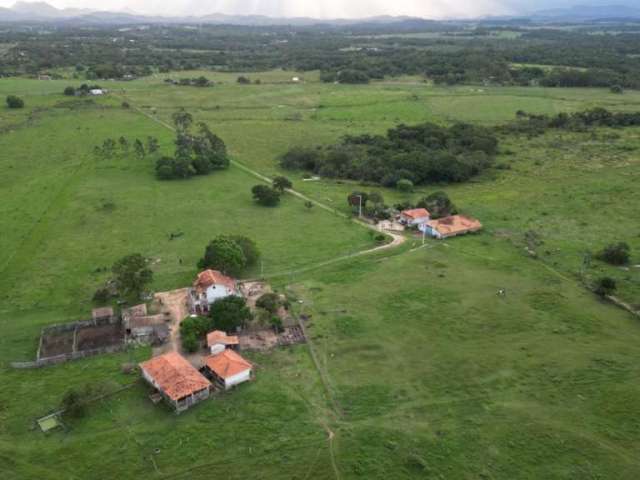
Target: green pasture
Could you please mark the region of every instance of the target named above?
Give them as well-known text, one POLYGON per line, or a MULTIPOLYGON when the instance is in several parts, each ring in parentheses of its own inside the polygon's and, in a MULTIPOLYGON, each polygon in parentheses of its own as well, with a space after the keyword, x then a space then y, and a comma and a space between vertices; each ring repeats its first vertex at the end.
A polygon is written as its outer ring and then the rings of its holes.
POLYGON ((467 121, 491 126, 512 120, 517 110, 550 114, 601 106, 618 111, 640 111, 640 92, 612 95, 608 90, 431 86, 410 78, 358 86, 322 84, 309 74, 301 85, 288 83, 294 72, 249 73, 263 84, 237 85, 237 74, 180 72, 127 82, 97 82, 112 92, 104 98, 86 100, 62 96, 63 88, 83 82, 0 79, 0 95, 21 94, 27 107, 15 112, 0 106, 0 385, 0 477, 9 479, 248 478, 316 479, 355 478, 566 479, 636 479, 640 474, 639 355, 640 326, 636 317, 596 298, 584 285, 605 274, 618 280, 620 297, 632 305, 640 304, 640 194, 638 189, 640 129, 601 129, 582 133, 552 132, 536 138, 504 136, 495 168, 466 184, 422 186, 412 194, 344 181, 302 182, 302 172, 282 172, 276 160, 293 145, 329 144, 346 134, 381 133, 399 123, 467 121), (243 234, 257 240, 264 262, 246 275, 268 274, 275 287, 296 297, 295 313, 309 315, 310 344, 249 357, 257 364, 256 381, 177 416, 147 399, 148 389, 136 376, 122 373, 121 364, 149 358, 149 349, 142 348, 39 370, 12 370, 9 361, 34 358, 41 327, 87 317, 95 289, 108 278, 109 265, 125 254, 138 252, 153 258, 154 289, 173 289, 190 283, 206 243, 217 234, 243 234), (375 245, 369 231, 319 207, 307 210, 302 200, 286 194, 279 208, 260 208, 251 201, 250 188, 260 181, 238 167, 182 182, 160 182, 153 176, 153 159, 128 156, 104 161, 91 153, 105 138, 159 138, 162 153, 172 153, 173 133, 164 124, 182 107, 224 139, 234 161, 269 176, 286 173, 300 192, 348 214, 345 198, 351 190, 380 191, 388 203, 414 199, 437 190, 446 190, 462 212, 478 217, 486 227, 481 234, 439 242, 412 237, 400 248, 323 266, 328 261, 375 245), (70 429, 41 433, 34 420, 54 411, 67 390, 91 384, 110 392, 130 383, 133 387, 90 404, 86 418, 65 422, 70 429), (635 254, 633 265, 623 270, 594 260, 585 267, 585 254, 614 241, 627 241, 635 254), (202 75, 218 83, 212 88, 177 87, 162 80, 202 75), (527 230, 537 232, 536 259, 525 251, 527 230))

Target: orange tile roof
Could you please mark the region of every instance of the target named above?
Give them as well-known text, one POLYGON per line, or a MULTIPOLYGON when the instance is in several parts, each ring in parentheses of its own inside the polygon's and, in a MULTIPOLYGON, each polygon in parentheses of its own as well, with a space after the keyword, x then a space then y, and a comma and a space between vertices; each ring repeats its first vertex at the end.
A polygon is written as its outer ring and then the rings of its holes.
POLYGON ((185 359, 176 352, 170 352, 154 358, 140 364, 140 368, 146 372, 157 384, 162 391, 170 398, 175 401, 209 387, 211 384, 206 378, 185 359))
POLYGON ((457 235, 469 232, 474 232, 479 230, 482 228, 482 224, 478 220, 462 215, 456 215, 447 217, 436 220, 431 220, 428 224, 444 237, 457 235))
POLYGON ((218 271, 209 269, 198 274, 198 276, 194 283, 194 287, 199 287, 205 289, 212 285, 217 284, 221 284, 226 286, 231 289, 236 289, 236 282, 234 278, 229 277, 218 271))
POLYGON ((431 214, 426 209, 422 208, 417 208, 419 209, 412 209, 403 211, 400 213, 404 216, 415 219, 427 217, 431 214))
POLYGON ((225 350, 224 352, 217 355, 208 357, 205 363, 215 374, 221 378, 225 379, 233 376, 252 368, 252 364, 246 360, 233 350, 225 350))
POLYGON ((210 346, 217 344, 232 345, 239 345, 239 340, 237 336, 228 336, 225 332, 219 331, 212 331, 207 336, 207 345, 210 346))

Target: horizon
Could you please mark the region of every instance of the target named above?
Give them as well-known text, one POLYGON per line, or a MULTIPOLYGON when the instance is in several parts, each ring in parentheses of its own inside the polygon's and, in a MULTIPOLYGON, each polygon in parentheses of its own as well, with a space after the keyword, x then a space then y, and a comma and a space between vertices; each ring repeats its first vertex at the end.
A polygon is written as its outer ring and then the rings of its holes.
POLYGON ((32 0, 26 1, 0 0, 0 7, 10 8, 16 4, 34 4, 45 3, 58 9, 84 9, 99 12, 117 12, 167 17, 213 15, 214 14, 247 16, 252 15, 276 18, 308 18, 320 20, 354 20, 382 16, 400 17, 404 16, 436 20, 459 19, 468 19, 492 16, 527 15, 536 11, 556 8, 612 6, 635 7, 632 0, 609 0, 575 1, 569 0, 533 2, 528 0, 480 0, 472 3, 467 0, 434 0, 427 2, 419 0, 398 0, 391 5, 383 0, 353 0, 347 6, 336 0, 321 0, 311 4, 298 2, 294 0, 182 0, 178 2, 166 2, 162 0, 107 0, 98 8, 86 0, 32 0))

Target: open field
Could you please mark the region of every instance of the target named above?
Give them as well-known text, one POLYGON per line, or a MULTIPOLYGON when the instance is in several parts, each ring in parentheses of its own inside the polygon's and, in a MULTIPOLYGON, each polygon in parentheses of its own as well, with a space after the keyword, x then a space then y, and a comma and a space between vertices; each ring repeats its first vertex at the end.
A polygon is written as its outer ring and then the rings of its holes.
MULTIPOLYGON (((421 188, 412 195, 348 182, 302 182, 300 173, 287 173, 300 192, 347 213, 345 198, 352 189, 380 190, 388 203, 417 197, 444 188, 463 212, 479 217, 485 225, 484 233, 441 243, 411 239, 401 247, 315 269, 315 265, 373 246, 369 231, 321 208, 306 211, 303 201, 288 194, 277 209, 254 206, 248 190, 260 181, 238 167, 183 182, 158 182, 150 159, 97 160, 91 149, 106 138, 157 136, 165 153, 172 150, 173 133, 163 125, 182 106, 224 139, 234 160, 268 176, 282 173, 276 159, 292 145, 327 144, 347 133, 381 133, 397 123, 466 121, 491 125, 511 120, 517 110, 547 114, 603 106, 612 110, 640 111, 640 91, 614 95, 605 90, 477 87, 436 88, 409 79, 358 86, 320 84, 312 75, 304 85, 286 84, 293 72, 249 74, 263 85, 236 85, 234 73, 179 72, 173 78, 204 76, 225 83, 206 89, 166 85, 161 76, 107 85, 113 94, 86 104, 60 94, 69 81, 0 80, 0 98, 14 92, 24 96, 28 107, 21 111, 0 110, 0 350, 0 470, 4 479, 113 478, 408 478, 515 479, 638 478, 640 441, 640 325, 637 318, 596 298, 578 281, 585 252, 615 241, 627 241, 640 264, 639 129, 552 133, 533 139, 505 137, 496 163, 504 165, 467 184, 421 188), (190 282, 206 242, 219 233, 241 233, 255 239, 263 253, 263 273, 273 276, 274 286, 301 299, 296 312, 311 316, 308 328, 310 344, 249 356, 258 366, 256 382, 202 404, 178 417, 147 399, 147 389, 135 376, 121 373, 121 363, 149 358, 148 348, 93 358, 41 370, 9 370, 8 361, 33 358, 42 326, 88 317, 93 292, 109 275, 103 270, 123 255, 137 251, 154 259, 155 289, 179 288, 190 282), (35 419, 55 409, 68 388, 97 383, 110 390, 133 383, 133 387, 92 404, 86 418, 69 423, 70 431, 45 435, 32 428, 35 419), (524 253, 524 232, 535 229, 543 242, 534 260, 524 253), (122 109, 123 99, 137 108, 122 109), (168 240, 177 231, 185 236, 168 240)), ((640 305, 640 268, 619 269, 594 262, 585 273, 587 280, 606 273, 618 279, 622 299, 640 305)))

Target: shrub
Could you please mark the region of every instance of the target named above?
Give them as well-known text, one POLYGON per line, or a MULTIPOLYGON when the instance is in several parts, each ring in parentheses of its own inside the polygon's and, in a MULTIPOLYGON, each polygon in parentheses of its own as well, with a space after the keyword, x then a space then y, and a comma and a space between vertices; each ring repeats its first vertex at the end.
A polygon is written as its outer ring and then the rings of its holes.
POLYGON ((83 417, 86 413, 86 409, 84 399, 84 395, 77 390, 72 388, 66 392, 62 400, 61 405, 61 409, 64 410, 64 415, 73 418, 79 418, 83 417))
POLYGON ((265 310, 274 315, 278 310, 281 304, 279 295, 275 293, 264 293, 256 302, 256 306, 265 310))
POLYGON ((6 97, 6 103, 8 107, 8 108, 15 109, 19 109, 24 107, 24 101, 20 98, 14 95, 10 95, 6 97))
POLYGON ((110 299, 111 297, 111 293, 108 288, 104 287, 101 287, 97 289, 92 298, 93 302, 99 305, 103 305, 107 303, 110 299))
POLYGON ((401 179, 396 182, 396 188, 400 191, 405 193, 409 193, 413 191, 414 187, 414 186, 413 182, 407 179, 401 179))
POLYGON ((612 265, 616 265, 616 266, 629 264, 630 258, 630 250, 629 245, 623 242, 620 242, 615 244, 611 244, 607 246, 602 250, 596 254, 596 258, 612 265))
POLYGON ((259 204, 264 206, 273 207, 278 205, 280 201, 280 192, 273 188, 266 185, 255 185, 252 189, 252 194, 255 201, 259 204))
POLYGON ((615 280, 609 277, 603 277, 597 280, 594 290, 596 294, 602 297, 608 296, 613 294, 617 288, 617 285, 615 280))
POLYGON ((71 86, 67 86, 64 90, 63 93, 64 95, 69 96, 73 96, 76 94, 76 90, 75 88, 71 86))

